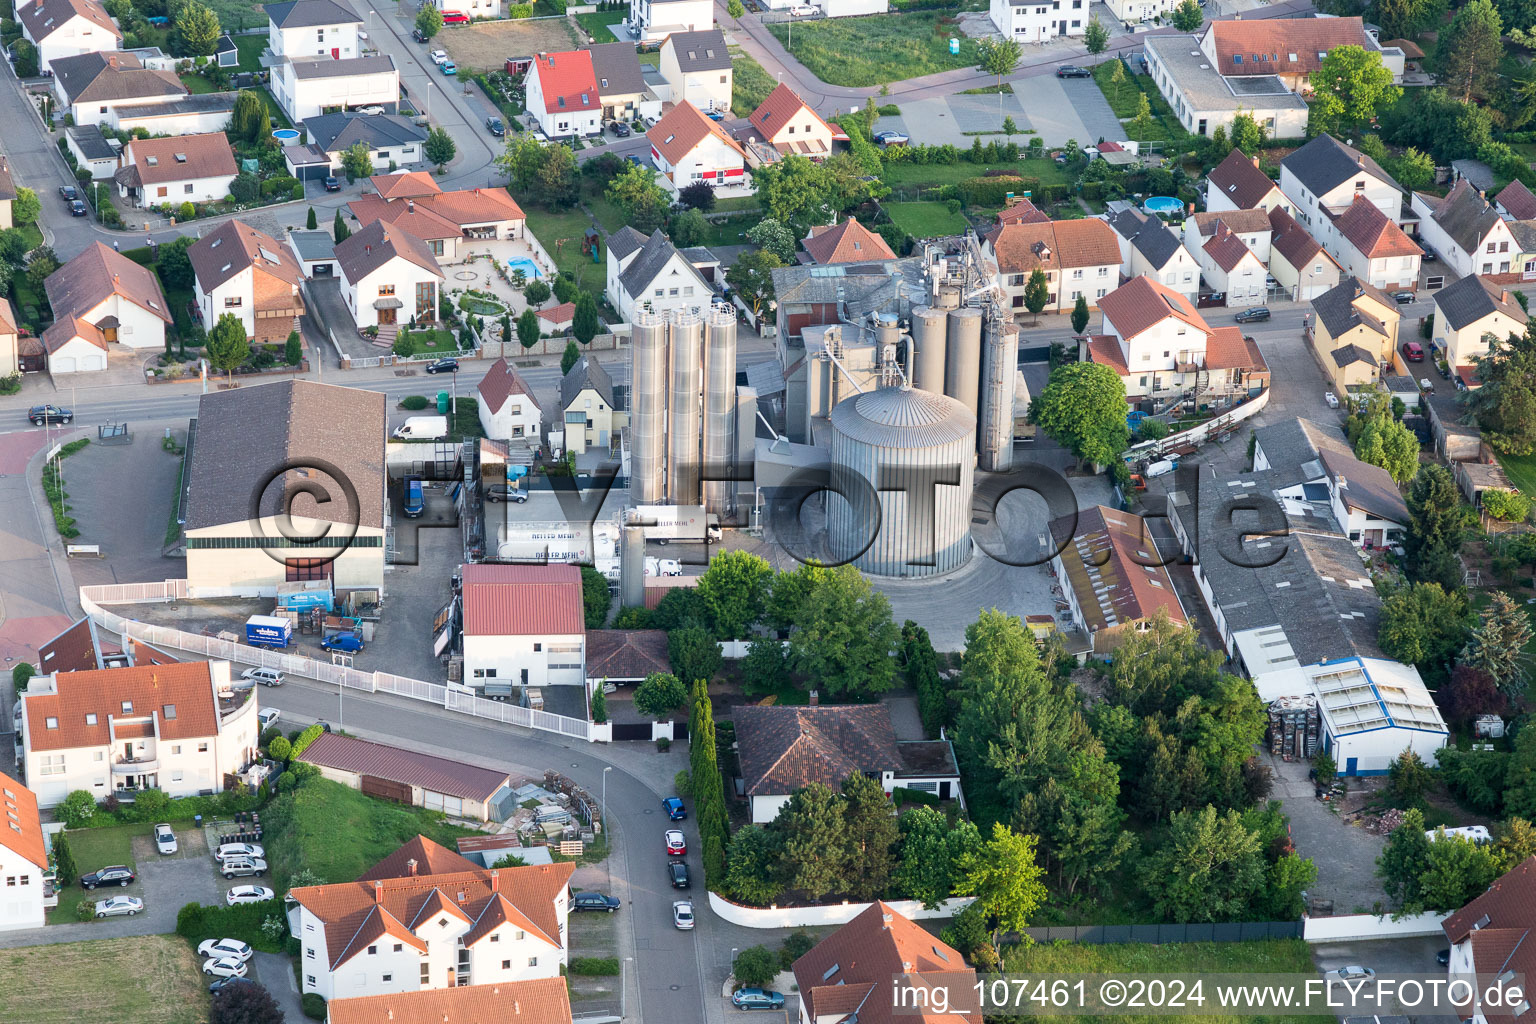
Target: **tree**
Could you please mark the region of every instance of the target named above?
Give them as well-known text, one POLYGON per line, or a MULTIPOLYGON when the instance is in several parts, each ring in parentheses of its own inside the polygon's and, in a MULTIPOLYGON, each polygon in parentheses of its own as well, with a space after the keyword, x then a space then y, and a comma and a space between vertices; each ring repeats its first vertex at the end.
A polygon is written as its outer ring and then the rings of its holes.
POLYGON ((1099 54, 1106 49, 1109 38, 1109 32, 1096 15, 1092 15, 1085 30, 1085 45, 1090 54, 1099 54))
POLYGON ((18 78, 29 78, 37 76, 39 69, 39 56, 37 48, 30 42, 25 39, 18 39, 12 45, 12 49, 15 54, 15 59, 13 66, 18 78))
POLYGON ((1494 849, 1497 870, 1502 873, 1510 870, 1530 857, 1536 854, 1536 829, 1528 820, 1518 817, 1512 817, 1496 829, 1497 840, 1494 849))
MULTIPOLYGON (((526 862, 523 857, 516 854, 509 853, 498 859, 490 866, 494 869, 527 866, 526 862)), ((600 696, 601 692, 599 689, 598 693, 600 696)))
POLYGON ((583 291, 577 298, 573 315, 572 334, 583 345, 588 345, 600 332, 603 325, 599 315, 595 299, 589 291, 583 291))
POLYGON ((1463 103, 1487 99, 1498 90, 1498 69, 1504 54, 1501 17, 1491 0, 1469 0, 1456 13, 1447 29, 1441 32, 1437 51, 1439 80, 1446 89, 1463 103))
POLYGON ((441 9, 430 3, 421 8, 415 20, 415 27, 429 40, 435 37, 441 30, 443 26, 443 17, 441 9))
POLYGON ((1481 672, 1496 682, 1499 690, 1512 701, 1518 701, 1524 693, 1528 679, 1528 659, 1524 651, 1532 636, 1531 625, 1525 609, 1519 606, 1503 591, 1495 590, 1491 592, 1489 606, 1481 612, 1481 621, 1473 630, 1459 657, 1459 667, 1481 672))
POLYGON ((774 301, 774 286, 771 271, 784 267, 785 263, 774 253, 766 249, 744 252, 726 272, 726 281, 749 307, 755 317, 761 317, 767 305, 774 301))
POLYGON ((262 985, 248 984, 236 984, 224 987, 212 997, 209 1012, 209 1024, 284 1024, 285 1014, 269 990, 262 985))
POLYGON ((1126 424, 1127 406, 1123 381, 1111 367, 1095 363, 1063 364, 1052 370, 1046 386, 1030 404, 1029 419, 1070 451, 1083 463, 1110 465, 1129 444, 1129 429, 1126 424))
POLYGON ((26 692, 30 679, 36 675, 36 670, 30 663, 20 662, 13 667, 11 675, 14 690, 18 695, 26 692))
POLYGON ((208 334, 206 348, 210 364, 231 376, 234 369, 243 365, 250 358, 250 346, 244 325, 234 313, 222 313, 208 334))
POLYGON ((41 202, 35 191, 24 186, 16 187, 16 197, 12 201, 12 220, 15 225, 20 226, 30 225, 36 222, 41 210, 41 202))
POLYGON ((1239 110, 1234 117, 1230 132, 1232 144, 1248 156, 1256 156, 1267 140, 1264 127, 1257 120, 1251 111, 1246 112, 1239 110))
POLYGON ((1419 465, 1419 443, 1415 435, 1401 423, 1390 417, 1384 420, 1373 422, 1364 429, 1356 443, 1355 454, 1364 462, 1386 469, 1394 481, 1401 484, 1413 479, 1419 465))
POLYGON ((571 148, 563 144, 543 148, 543 158, 538 170, 535 183, 535 196, 554 212, 562 211, 575 205, 580 195, 580 179, 577 161, 571 148))
POLYGON ((284 362, 291 366, 297 366, 303 361, 303 346, 300 331, 291 331, 285 341, 284 352, 284 362))
POLYGON ((1234 921, 1247 917, 1254 902, 1265 894, 1266 866, 1257 836, 1246 828, 1238 811, 1229 811, 1222 817, 1212 806, 1196 811, 1183 811, 1171 816, 1168 838, 1143 860, 1141 882, 1160 916, 1179 923, 1234 921))
POLYGON ((540 340, 540 324, 535 310, 529 306, 519 317, 516 323, 519 342, 526 349, 532 348, 540 340))
POLYGON ((318 222, 316 212, 314 208, 310 207, 308 211, 306 222, 306 228, 309 230, 316 230, 318 222))
POLYGON ((606 621, 611 604, 611 593, 608 579, 601 573, 589 566, 582 566, 580 570, 582 585, 585 627, 590 630, 601 629, 606 621))
POLYGON ((848 891, 850 882, 848 874, 850 847, 842 796, 820 782, 813 782, 795 792, 780 809, 771 826, 780 843, 781 853, 777 871, 784 888, 815 898, 848 891))
POLYGON ((938 672, 936 655, 927 630, 909 619, 903 623, 901 656, 908 685, 917 691, 919 712, 926 734, 932 739, 937 739, 942 729, 953 723, 947 690, 938 672))
POLYGON ((504 313, 500 319, 500 340, 505 344, 510 344, 514 336, 514 331, 509 313, 504 313))
POLYGON ((792 668, 789 653, 784 642, 772 637, 757 637, 749 643, 746 656, 740 663, 744 692, 750 696, 775 693, 789 686, 792 680, 792 668))
POLYGON ((1444 0, 1373 0, 1373 18, 1379 26, 1385 38, 1392 39, 1405 38, 1412 39, 1424 28, 1431 24, 1444 9, 1444 0))
POLYGON ((709 225, 703 214, 697 209, 689 208, 672 217, 669 232, 674 245, 685 248, 702 244, 706 237, 709 225))
POLYGON ((523 296, 530 306, 537 307, 549 299, 552 293, 550 286, 542 280, 537 278, 528 282, 523 288, 523 296))
POLYGON ((273 760, 287 762, 291 756, 291 742, 285 737, 280 735, 273 738, 268 745, 268 754, 273 760))
POLYGON ((1536 449, 1536 425, 1527 420, 1536 414, 1536 328, 1528 328, 1526 333, 1491 345, 1486 355, 1473 359, 1484 386, 1468 393, 1466 404, 1476 418, 1486 441, 1498 452, 1515 455, 1527 455, 1536 449))
POLYGON ((258 135, 262 116, 268 113, 260 94, 253 90, 243 89, 237 93, 231 116, 231 133, 237 140, 250 143, 261 141, 258 135))
POLYGON ((978 48, 979 60, 979 69, 996 78, 998 87, 999 111, 1001 113, 1003 79, 1015 71, 1022 57, 1022 45, 1017 39, 1009 38, 987 37, 981 40, 978 48))
POLYGON ((1139 142, 1145 141, 1152 127, 1153 121, 1149 98, 1145 92, 1138 92, 1136 110, 1129 127, 1134 138, 1139 142))
POLYGON ((1483 509, 1492 518, 1507 522, 1523 522, 1529 517, 1532 509, 1532 501, 1518 491, 1495 488, 1491 488, 1478 495, 1483 509))
POLYGON ((1401 824, 1389 836, 1383 852, 1377 861, 1377 876, 1381 878, 1384 890, 1403 913, 1416 913, 1422 910, 1420 879, 1428 866, 1431 842, 1426 836, 1422 813, 1416 807, 1405 811, 1401 824))
POLYGON ((1440 550, 1453 555, 1459 551, 1469 522, 1469 510, 1463 505, 1459 491, 1449 471, 1436 462, 1422 465, 1413 479, 1406 501, 1410 519, 1404 538, 1405 564, 1410 579, 1423 579, 1422 565, 1433 551, 1440 550))
POLYGON ((1121 90, 1126 80, 1125 66, 1124 61, 1117 59, 1111 62, 1111 68, 1109 74, 1109 79, 1114 95, 1116 103, 1119 101, 1121 90))
POLYGON ((679 205, 686 209, 698 210, 705 213, 714 209, 717 199, 714 187, 703 181, 697 181, 685 186, 679 190, 678 197, 679 205))
POLYGON ((338 209, 333 221, 332 230, 334 240, 338 244, 350 236, 350 230, 345 221, 342 212, 338 209))
POLYGON ((1430 154, 1441 163, 1472 156, 1492 139, 1493 122, 1489 110, 1475 103, 1463 102, 1442 87, 1426 90, 1414 90, 1400 103, 1384 112, 1381 119, 1383 137, 1398 145, 1416 147, 1430 154))
POLYGON ((1072 312, 1070 316, 1070 320, 1074 334, 1082 335, 1088 324, 1090 317, 1087 301, 1084 295, 1080 294, 1077 298, 1072 312))
POLYGON ((1172 21, 1175 28, 1181 33, 1193 33, 1199 30, 1204 22, 1204 14, 1196 0, 1183 0, 1172 10, 1172 21))
POLYGON ((734 20, 739 21, 746 13, 742 0, 728 0, 727 9, 728 15, 734 20))
POLYGON ((959 877, 958 861, 981 850, 983 841, 975 825, 968 820, 959 820, 952 827, 943 812, 931 806, 918 806, 900 817, 901 854, 893 881, 896 889, 901 895, 921 902, 926 909, 935 909, 951 896, 959 877))
POLYGON ((1016 834, 1000 823, 994 823, 991 838, 979 848, 965 853, 957 863, 959 874, 955 889, 956 894, 975 896, 977 905, 992 923, 993 946, 997 944, 999 934, 1005 931, 1018 931, 1028 926, 1030 917, 1044 899, 1046 890, 1042 880, 1044 869, 1035 863, 1037 840, 1036 836, 1016 834))
POLYGON ((597 687, 593 691, 590 703, 591 720, 597 724, 603 724, 608 721, 609 715, 606 703, 606 696, 602 687, 597 687))
POLYGON ((1049 301, 1049 287, 1047 279, 1043 271, 1037 267, 1031 274, 1025 287, 1024 298, 1025 305, 1036 319, 1037 324, 1039 315, 1049 301))
POLYGON ((29 284, 38 291, 43 291, 44 281, 59 268, 59 262, 56 255, 50 246, 44 245, 38 247, 33 253, 27 267, 26 276, 29 284))
POLYGON ((575 340, 568 342, 561 359, 560 365, 562 376, 569 373, 571 367, 575 365, 582 357, 581 348, 575 340))
POLYGON ((217 15, 204 4, 192 0, 184 5, 175 19, 176 35, 182 56, 208 56, 214 53, 222 31, 217 15))
POLYGON ((1393 84, 1392 72, 1382 64, 1381 54, 1358 45, 1345 45, 1332 48, 1310 78, 1313 94, 1309 118, 1309 128, 1313 134, 1339 131, 1342 126, 1356 126, 1373 122, 1381 110, 1397 102, 1403 91, 1393 84))
POLYGON ((716 637, 729 640, 746 637, 760 617, 773 576, 773 568, 760 556, 741 550, 723 551, 710 560, 708 569, 699 579, 697 588, 707 606, 716 637))
POLYGON ((68 829, 54 834, 52 845, 56 880, 60 888, 69 888, 78 879, 79 871, 68 838, 68 829))
POLYGON ((848 872, 851 896, 860 900, 871 900, 884 896, 889 888, 896 865, 895 849, 899 834, 896 813, 880 782, 860 772, 849 776, 842 784, 845 818, 850 845, 848 872))
POLYGON ((732 966, 732 977, 743 987, 763 988, 770 984, 780 971, 781 964, 777 953, 764 946, 758 945, 743 949, 737 954, 732 966))
POLYGON ((1484 671, 1466 664, 1459 664, 1452 670, 1445 692, 1443 707, 1448 717, 1455 721, 1466 723, 1477 717, 1488 714, 1501 714, 1506 710, 1508 702, 1497 683, 1495 677, 1484 671))
POLYGON ((818 681, 818 689, 835 698, 874 696, 889 690, 895 683, 895 665, 889 653, 898 646, 900 634, 891 614, 889 601, 851 564, 821 571, 796 620, 789 641, 791 660, 797 672, 818 681))
POLYGON ((693 680, 709 680, 719 671, 723 660, 719 645, 707 630, 697 627, 672 631, 668 638, 669 660, 674 672, 683 678, 693 680))
POLYGON ((1468 611, 1465 597, 1459 593, 1448 593, 1437 583, 1415 583, 1395 589, 1383 601, 1378 640, 1383 650, 1389 657, 1424 668, 1445 664, 1462 644, 1467 634, 1466 620, 1468 611))
POLYGON ((424 145, 423 151, 427 162, 436 165, 439 174, 443 173, 448 162, 452 161, 456 154, 456 145, 453 139, 441 126, 432 129, 429 133, 424 145))
POLYGON ((545 147, 528 135, 513 137, 509 134, 505 151, 496 160, 497 167, 510 178, 514 189, 520 193, 531 192, 545 160, 545 147))
POLYGON ((780 265, 787 266, 793 261, 796 248, 796 239, 792 231, 779 221, 770 217, 759 221, 746 234, 747 240, 753 245, 772 253, 781 261, 780 265))
POLYGON ((725 890, 736 899, 752 905, 765 906, 773 902, 784 889, 775 874, 780 857, 777 836, 768 829, 755 824, 745 826, 737 831, 731 843, 725 878, 725 890))
POLYGON ((636 712, 652 717, 662 718, 683 705, 688 696, 686 687, 676 676, 669 673, 651 673, 636 688, 633 699, 636 712))
POLYGON ((341 159, 342 169, 348 178, 349 182, 368 177, 374 173, 374 166, 370 149, 367 142, 360 141, 350 146, 342 152, 341 159))
POLYGON ((1282 856, 1269 867, 1266 887, 1267 896, 1262 902, 1261 909, 1269 920, 1296 920, 1307 910, 1304 895, 1315 884, 1318 874, 1316 865, 1312 860, 1303 858, 1293 852, 1282 856))
POLYGON ((1432 157, 1416 148, 1409 146, 1393 165, 1393 175, 1404 188, 1413 191, 1421 190, 1433 183, 1435 171, 1434 161, 1432 157))
POLYGON ((752 170, 753 183, 762 211, 788 227, 798 238, 807 236, 811 227, 828 223, 832 215, 832 195, 830 179, 824 167, 798 154, 790 154, 783 159, 752 170))
POLYGON ((1387 791, 1397 806, 1406 807, 1418 804, 1432 784, 1433 779, 1429 769, 1418 754, 1410 748, 1405 748, 1389 765, 1387 791))
POLYGON ((610 181, 605 191, 606 198, 620 208, 630 225, 643 234, 650 234, 663 224, 671 201, 667 192, 656 182, 656 171, 652 167, 629 164, 624 171, 610 181))
POLYGON ((1429 847, 1426 865, 1418 880, 1420 902, 1425 910, 1441 913, 1448 913, 1459 909, 1486 891, 1499 874, 1497 855, 1491 846, 1457 835, 1448 836, 1440 828, 1429 847))
POLYGON ((55 817, 64 823, 66 829, 78 830, 87 827, 94 817, 98 809, 95 796, 86 790, 70 791, 55 810, 55 817))

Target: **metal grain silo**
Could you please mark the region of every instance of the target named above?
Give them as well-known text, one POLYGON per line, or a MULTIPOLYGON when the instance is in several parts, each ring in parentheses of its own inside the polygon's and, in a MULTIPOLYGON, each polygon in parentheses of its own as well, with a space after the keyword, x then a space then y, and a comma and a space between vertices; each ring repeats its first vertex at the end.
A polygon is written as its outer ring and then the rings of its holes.
POLYGON ((936 308, 947 311, 959 308, 961 297, 961 291, 958 287, 951 285, 946 285, 939 288, 935 302, 936 308))
POLYGON ((631 487, 635 500, 646 505, 664 501, 663 474, 665 450, 666 388, 666 326, 658 315, 642 309, 635 315, 632 354, 631 432, 633 443, 631 487))
POLYGON ((668 312, 670 325, 666 493, 668 505, 697 505, 701 503, 699 462, 701 458, 700 424, 702 395, 702 323, 699 315, 685 311, 668 312))
POLYGON ((915 350, 913 385, 917 388, 937 394, 944 393, 947 312, 943 310, 927 306, 913 308, 911 313, 912 339, 915 350))
POLYGON ((980 375, 982 311, 975 307, 964 307, 950 310, 948 317, 945 384, 944 394, 961 402, 974 416, 977 412, 980 375))
POLYGON ((702 455, 704 464, 712 468, 711 475, 718 478, 704 482, 704 497, 707 510, 724 516, 734 501, 734 484, 727 478, 735 457, 736 341, 737 322, 734 307, 713 306, 706 322, 704 412, 702 455))
POLYGON ((640 515, 632 509, 625 512, 621 530, 620 553, 621 602, 624 607, 644 607, 645 601, 644 591, 645 587, 644 567, 646 544, 644 527, 639 525, 640 515))
POLYGON ((959 402, 945 396, 907 387, 887 387, 850 397, 832 411, 831 451, 834 485, 840 480, 851 501, 833 492, 827 502, 828 539, 833 555, 868 573, 889 576, 930 576, 949 572, 965 564, 971 556, 970 522, 975 460, 976 417, 959 402))
POLYGON ((980 389, 980 408, 977 431, 979 469, 992 472, 1002 472, 1011 468, 1012 461, 1014 416, 1014 390, 1017 373, 1019 329, 1009 320, 997 316, 988 321, 983 352, 983 370, 980 389))

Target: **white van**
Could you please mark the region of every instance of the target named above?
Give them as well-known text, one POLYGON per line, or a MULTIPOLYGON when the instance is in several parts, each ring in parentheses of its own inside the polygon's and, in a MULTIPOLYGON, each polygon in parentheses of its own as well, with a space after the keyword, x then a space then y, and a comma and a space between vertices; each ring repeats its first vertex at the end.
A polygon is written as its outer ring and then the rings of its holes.
POLYGON ((1165 459, 1151 463, 1147 468, 1145 475, 1147 479, 1156 478, 1172 472, 1176 469, 1177 465, 1174 461, 1165 459))
POLYGON ((274 669, 258 667, 245 670, 241 674, 242 679, 266 686, 281 686, 285 680, 283 674, 274 669))
POLYGON ((1491 834, 1487 826, 1475 825, 1469 826, 1439 829, 1426 831, 1426 837, 1432 842, 1437 840, 1439 832, 1443 831, 1446 836, 1464 839, 1479 844, 1492 842, 1491 834))
POLYGON ((449 432, 448 420, 446 416, 411 416, 393 432, 392 437, 399 439, 433 439, 443 437, 449 432))

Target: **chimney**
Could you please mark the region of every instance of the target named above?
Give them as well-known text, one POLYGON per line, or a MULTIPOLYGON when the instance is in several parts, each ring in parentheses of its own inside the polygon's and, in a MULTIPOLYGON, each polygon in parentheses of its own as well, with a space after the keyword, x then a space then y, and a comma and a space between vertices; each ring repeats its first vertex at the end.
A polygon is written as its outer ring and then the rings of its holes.
POLYGON ((418 873, 418 861, 413 858, 408 860, 407 865, 407 872, 409 876, 416 876, 418 873))
POLYGON ((408 199, 408 212, 414 212, 414 199, 408 199))
POLYGON ((392 1008, 387 1009, 387 1020, 394 1020, 394 1013, 392 1008))
POLYGON ((888 912, 882 912, 882 928, 889 931, 889 927, 893 919, 893 915, 888 912))
POLYGON ((382 880, 375 880, 375 901, 376 905, 382 905, 383 899, 382 880))
POLYGON ((499 871, 493 871, 491 875, 491 890, 494 894, 499 892, 499 871))
POLYGON ((1260 158, 1258 155, 1254 155, 1251 159, 1254 167, 1257 168, 1260 166, 1260 158))
POLYGON ((371 254, 371 244, 365 244, 365 253, 371 254))

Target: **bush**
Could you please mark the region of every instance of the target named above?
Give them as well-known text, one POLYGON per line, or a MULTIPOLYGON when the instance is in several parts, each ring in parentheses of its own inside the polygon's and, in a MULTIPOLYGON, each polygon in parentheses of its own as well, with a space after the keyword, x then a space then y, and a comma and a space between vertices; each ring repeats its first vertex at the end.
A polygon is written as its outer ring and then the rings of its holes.
POLYGON ((317 993, 306 993, 302 996, 301 1004, 304 1014, 311 1019, 323 1021, 327 1015, 325 999, 317 993))
POLYGON ((175 933, 195 945, 207 938, 233 937, 250 944, 253 948, 264 952, 283 953, 289 936, 280 902, 231 906, 188 903, 178 910, 175 933), (273 929, 265 927, 269 918, 279 922, 273 929))
POLYGON ((899 806, 906 803, 930 806, 935 806, 939 804, 939 797, 935 794, 919 790, 909 789, 902 787, 894 787, 891 794, 892 801, 899 806))
POLYGON ((253 201, 258 197, 259 185, 257 180, 252 174, 241 172, 230 183, 230 194, 237 203, 248 203, 253 201))
POLYGON ((410 395, 401 400, 401 407, 409 411, 419 411, 427 408, 429 401, 426 396, 416 395, 410 395))
POLYGON ((318 722, 305 729, 293 742, 290 757, 295 759, 301 756, 304 750, 320 736, 325 732, 318 722))
POLYGON ((11 676, 13 685, 18 694, 23 693, 27 690, 30 679, 36 675, 36 670, 30 663, 20 662, 12 670, 11 676))
POLYGON ((780 957, 765 946, 753 946, 740 951, 732 965, 732 974, 738 984, 743 987, 766 987, 780 971, 780 957))
POLYGON ((286 762, 291 757, 292 745, 285 737, 277 736, 268 746, 268 754, 274 760, 286 762))
POLYGON ((77 902, 75 909, 75 915, 78 920, 83 922, 93 920, 95 913, 95 905, 93 900, 88 899, 84 899, 77 902))
POLYGON ((273 196, 282 193, 292 193, 293 186, 301 184, 298 179, 286 176, 279 176, 268 179, 261 184, 261 192, 263 196, 273 196))
POLYGON ((88 790, 76 790, 69 793, 56 809, 57 819, 62 821, 67 829, 80 829, 89 827, 98 810, 95 798, 88 790))
POLYGON ((674 777, 674 784, 673 788, 676 795, 684 799, 689 799, 693 797, 691 772, 685 769, 677 772, 674 777))
POLYGON ((1522 522, 1530 515, 1532 504, 1529 498, 1517 491, 1498 489, 1490 489, 1482 492, 1480 498, 1484 511, 1496 519, 1509 522, 1522 522))
POLYGON ((798 930, 785 937, 783 941, 780 953, 780 960, 783 970, 789 970, 794 962, 815 946, 816 940, 807 932, 798 930))
POLYGON ((576 976, 613 976, 620 974, 620 960, 616 957, 573 957, 569 963, 569 974, 576 976))
POLYGON ((1000 177, 984 177, 970 179, 960 182, 958 187, 965 202, 973 206, 990 206, 995 207, 1004 205, 1010 192, 1017 196, 1024 190, 1023 179, 1016 176, 1000 177))

